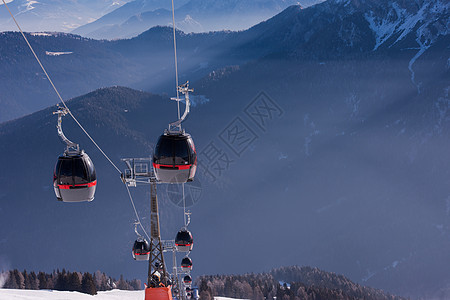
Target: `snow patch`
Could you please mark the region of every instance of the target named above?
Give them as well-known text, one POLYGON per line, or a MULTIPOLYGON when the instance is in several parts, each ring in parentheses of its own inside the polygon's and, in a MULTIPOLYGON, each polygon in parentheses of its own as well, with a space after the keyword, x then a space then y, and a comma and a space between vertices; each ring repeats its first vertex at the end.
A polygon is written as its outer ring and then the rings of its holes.
POLYGON ((279 281, 279 284, 282 286, 286 285, 287 288, 290 289, 290 284, 284 281, 279 281))
POLYGON ((209 102, 211 100, 204 95, 190 95, 190 100, 192 108, 193 107, 195 107, 199 105, 205 104, 209 102))
POLYGON ((409 63, 408 68, 410 70, 412 83, 416 86, 419 94, 420 94, 421 83, 417 82, 413 66, 417 60, 434 42, 438 36, 448 34, 449 28, 449 22, 445 23, 440 22, 443 18, 450 8, 450 3, 447 1, 425 2, 416 13, 410 13, 405 9, 401 8, 396 2, 393 2, 387 15, 382 18, 378 17, 372 12, 366 13, 365 18, 369 24, 370 29, 374 32, 376 41, 373 51, 377 50, 380 46, 386 43, 391 37, 398 36, 396 40, 387 47, 391 47, 406 37, 410 33, 414 32, 418 46, 418 52, 412 58, 409 63), (416 30, 418 24, 420 27, 416 30))
POLYGON ((399 260, 398 262, 397 260, 392 263, 392 268, 396 268, 398 266, 399 262, 399 260))
POLYGON ((376 272, 373 272, 368 269, 367 271, 367 275, 364 277, 362 279, 363 282, 366 282, 375 275, 376 275, 376 272))
POLYGON ((30 11, 36 8, 32 5, 36 4, 40 4, 39 3, 38 1, 31 0, 27 0, 26 3, 25 3, 21 5, 25 7, 25 11, 24 12, 30 11))
POLYGON ((66 55, 74 53, 72 52, 56 52, 46 51, 46 55, 51 56, 55 56, 66 55))
POLYGON ((399 7, 397 3, 394 2, 391 9, 385 18, 381 19, 377 17, 371 12, 366 14, 365 17, 368 22, 370 27, 376 36, 376 44, 373 50, 376 50, 390 38, 395 34, 401 34, 391 46, 405 38, 415 27, 417 23, 424 19, 424 13, 427 8, 428 10, 428 5, 424 5, 417 13, 410 15, 407 10, 399 7))
POLYGON ((30 35, 35 36, 52 36, 52 34, 43 32, 31 32, 30 35))
POLYGON ((191 32, 204 31, 203 27, 200 22, 199 22, 194 19, 189 15, 186 15, 183 21, 177 23, 177 25, 179 28, 183 28, 185 32, 191 32))
POLYGON ((421 84, 417 82, 413 66, 417 60, 434 42, 439 35, 447 35, 449 30, 449 23, 445 24, 438 21, 446 18, 442 18, 450 8, 450 3, 448 1, 438 1, 433 2, 425 2, 416 13, 409 13, 406 9, 400 8, 396 2, 391 3, 391 8, 386 17, 380 18, 371 12, 365 14, 365 18, 369 24, 370 29, 374 32, 376 42, 373 51, 377 50, 383 44, 392 37, 398 35, 398 37, 389 47, 404 39, 409 33, 413 32, 418 25, 421 26, 415 31, 416 41, 419 46, 417 49, 419 50, 409 62, 408 68, 411 73, 411 82, 417 87, 417 91, 420 95, 420 91, 421 84))
MULTIPOLYGON (((373 50, 376 50, 390 38, 396 34, 400 34, 399 36, 390 47, 402 40, 411 32, 413 31, 417 24, 427 19, 435 20, 435 18, 426 15, 431 11, 439 13, 439 10, 431 10, 428 4, 423 5, 420 10, 413 14, 409 14, 406 9, 400 8, 397 3, 394 2, 391 9, 385 18, 381 19, 375 16, 373 12, 367 13, 365 15, 366 20, 369 22, 369 26, 376 35, 376 44, 373 50)), ((424 25, 429 26, 430 21, 424 25)))
MULTIPOLYGON (((383 43, 391 37, 400 23, 400 19, 397 19, 397 21, 391 21, 388 19, 382 19, 380 20, 375 17, 372 12, 369 14, 365 14, 365 17, 369 24, 369 26, 375 34, 376 39, 376 43, 373 49, 374 51, 378 49, 383 43)), ((391 17, 391 11, 388 16, 391 17)))

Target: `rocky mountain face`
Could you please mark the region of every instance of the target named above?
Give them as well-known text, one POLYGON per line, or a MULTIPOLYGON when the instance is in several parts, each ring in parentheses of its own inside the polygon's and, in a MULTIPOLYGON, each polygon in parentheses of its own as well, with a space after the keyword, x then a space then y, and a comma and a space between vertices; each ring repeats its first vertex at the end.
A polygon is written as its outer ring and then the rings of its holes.
MULTIPOLYGON (((263 272, 281 265, 308 265, 344 275, 359 284, 371 286, 405 297, 439 299, 448 299, 450 249, 449 196, 449 107, 450 57, 448 29, 449 3, 433 1, 393 1, 330 1, 308 8, 291 7, 274 17, 246 31, 202 34, 179 34, 182 80, 191 79, 197 103, 184 127, 193 136, 199 156, 199 168, 196 180, 188 189, 195 246, 191 256, 196 274, 263 272)), ((133 240, 133 213, 118 175, 68 118, 63 121, 67 136, 80 143, 92 158, 97 168, 99 183, 96 199, 91 204, 71 205, 56 202, 51 187, 52 168, 62 147, 58 141, 52 107, 28 116, 0 124, 1 165, 5 168, 0 181, 0 253, 2 264, 22 269, 66 268, 90 271, 99 269, 114 275, 122 273, 130 278, 146 277, 146 265, 132 263, 129 251, 133 240), (13 245, 29 243, 34 250, 26 259, 13 245)), ((71 63, 87 68, 78 74, 85 80, 98 77, 107 86, 113 73, 118 83, 127 81, 135 88, 169 90, 173 80, 168 65, 160 62, 171 59, 171 28, 157 27, 132 40, 101 42, 64 34, 65 44, 59 44, 60 37, 34 37, 44 52, 51 41, 53 52, 75 51, 70 55, 48 56, 47 65, 56 59, 65 66, 56 78, 70 78, 71 63), (99 73, 98 66, 113 68, 114 72, 99 73), (71 42, 71 47, 57 47, 71 42)), ((177 113, 168 98, 124 88, 101 89, 69 102, 70 108, 118 165, 122 157, 149 157, 153 143, 177 113)), ((171 238, 182 224, 182 211, 171 187, 160 185, 159 190, 163 238, 171 238)), ((19 36, 11 35, 3 45, 15 50, 16 56, 2 56, 2 63, 8 62, 11 74, 27 67, 19 36)), ((141 216, 148 216, 146 190, 134 190, 141 216)), ((11 86, 1 91, 22 91, 11 80, 11 86)), ((79 88, 78 80, 68 81, 79 88)))

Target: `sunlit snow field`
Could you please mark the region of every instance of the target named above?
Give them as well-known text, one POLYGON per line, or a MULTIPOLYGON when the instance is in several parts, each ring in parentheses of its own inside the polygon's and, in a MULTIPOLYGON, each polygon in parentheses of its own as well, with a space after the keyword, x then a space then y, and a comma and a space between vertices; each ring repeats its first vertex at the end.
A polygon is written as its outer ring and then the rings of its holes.
MULTIPOLYGON (((0 300, 88 300, 86 299, 95 300, 144 300, 144 290, 140 291, 128 291, 116 290, 101 292, 94 296, 89 295, 77 292, 72 292, 44 290, 22 290, 4 289, 0 289, 0 300)), ((240 300, 238 299, 223 297, 215 297, 215 300, 240 300)))
POLYGON ((144 300, 144 290, 140 291, 128 291, 116 290, 101 292, 94 296, 89 295, 77 292, 65 292, 61 291, 41 290, 22 290, 4 289, 0 289, 0 299, 3 300, 88 300, 86 299, 95 300, 144 300))

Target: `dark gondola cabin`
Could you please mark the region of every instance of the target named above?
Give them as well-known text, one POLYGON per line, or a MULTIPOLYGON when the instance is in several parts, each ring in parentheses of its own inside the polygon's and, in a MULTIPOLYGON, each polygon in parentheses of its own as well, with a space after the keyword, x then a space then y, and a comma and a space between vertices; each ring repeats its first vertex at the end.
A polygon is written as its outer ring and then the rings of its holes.
POLYGON ((186 275, 183 279, 183 281, 186 285, 190 285, 192 283, 192 279, 190 275, 186 275))
POLYGON ((191 232, 185 229, 181 229, 177 234, 175 240, 175 245, 178 251, 183 252, 188 252, 192 250, 193 246, 193 238, 191 232))
POLYGON ((68 202, 77 202, 92 201, 94 198, 97 182, 96 174, 94 166, 88 155, 83 150, 75 153, 66 152, 58 157, 54 172, 54 178, 53 183, 56 196, 59 201, 68 202))
POLYGON ((190 287, 186 287, 186 295, 187 299, 191 299, 192 297, 192 291, 193 291, 190 287))
POLYGON ((181 262, 181 266, 182 270, 187 271, 193 270, 192 269, 192 265, 193 267, 192 260, 188 257, 187 256, 183 258, 181 262))
POLYGON ((155 171, 155 175, 158 181, 162 183, 185 183, 193 180, 196 172, 197 164, 197 155, 193 141, 190 135, 185 133, 173 133, 165 132, 159 139, 155 148, 153 159, 153 166, 155 171))
POLYGON ((149 260, 150 252, 150 248, 149 244, 146 240, 142 238, 138 238, 135 242, 133 246, 132 253, 134 259, 138 261, 147 261, 149 260))

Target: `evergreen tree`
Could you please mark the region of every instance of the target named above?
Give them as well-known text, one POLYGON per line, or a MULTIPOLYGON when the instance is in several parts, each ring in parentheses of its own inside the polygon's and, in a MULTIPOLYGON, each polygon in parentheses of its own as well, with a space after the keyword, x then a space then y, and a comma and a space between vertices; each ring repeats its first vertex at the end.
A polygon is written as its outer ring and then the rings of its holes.
POLYGON ((13 271, 13 275, 15 278, 15 280, 17 284, 17 288, 20 289, 25 289, 25 280, 23 274, 16 269, 13 271))
POLYGON ((200 299, 205 300, 213 300, 213 299, 210 293, 208 292, 210 291, 205 290, 207 291, 203 290, 205 291, 201 291, 199 297, 200 295, 200 299))
POLYGON ((16 283, 16 278, 13 271, 9 271, 8 275, 9 274, 4 286, 4 288, 11 289, 17 289, 19 288, 17 282, 16 283))
POLYGON ((124 281, 123 275, 120 275, 120 278, 117 284, 115 285, 117 285, 117 289, 124 290, 128 290, 130 289, 129 286, 125 280, 124 281))
POLYGON ((253 297, 250 299, 257 300, 264 300, 264 296, 262 292, 260 287, 258 286, 257 285, 254 289, 253 293, 253 297))
POLYGON ((58 269, 57 273, 56 282, 54 288, 56 290, 63 291, 67 290, 67 277, 65 269, 61 272, 60 273, 58 269))
POLYGON ((39 272, 37 277, 38 277, 39 284, 38 288, 41 289, 46 289, 50 288, 48 286, 47 277, 45 273, 41 272, 39 272))
POLYGON ((23 273, 25 289, 33 289, 32 286, 33 286, 32 281, 30 274, 29 275, 25 269, 23 272, 23 273))
POLYGON ((96 295, 97 294, 97 290, 95 284, 93 276, 89 273, 84 273, 82 278, 81 289, 82 292, 88 294, 92 295, 96 295))
POLYGON ((141 290, 142 288, 141 280, 135 279, 130 282, 130 287, 134 290, 141 290))
POLYGON ((39 281, 35 272, 31 272, 29 275, 30 283, 31 281, 30 289, 34 290, 38 290, 39 288, 39 281))
POLYGON ((228 297, 232 297, 233 295, 233 286, 231 278, 228 275, 225 280, 224 288, 225 296, 228 297))
POLYGON ((68 272, 67 275, 67 285, 65 290, 70 291, 81 291, 81 281, 77 272, 73 272, 73 273, 68 272))

